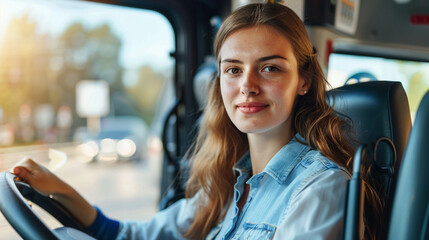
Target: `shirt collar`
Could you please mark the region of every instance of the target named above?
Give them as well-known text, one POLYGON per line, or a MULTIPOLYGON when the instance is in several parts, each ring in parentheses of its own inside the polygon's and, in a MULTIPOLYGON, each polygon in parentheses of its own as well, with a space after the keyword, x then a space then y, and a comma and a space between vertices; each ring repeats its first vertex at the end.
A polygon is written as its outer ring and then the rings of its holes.
POLYGON ((250 152, 247 152, 235 165, 233 169, 241 173, 245 172, 247 173, 252 172, 252 167, 250 157, 250 152))
MULTIPOLYGON (((305 139, 298 134, 296 134, 294 138, 292 138, 290 142, 281 148, 273 157, 262 172, 270 175, 274 179, 280 184, 284 183, 291 172, 295 167, 302 159, 309 150, 310 152, 310 147, 304 143, 306 143, 305 139)), ((244 172, 252 172, 252 169, 250 157, 250 153, 248 152, 238 161, 233 169, 241 173, 244 172)))

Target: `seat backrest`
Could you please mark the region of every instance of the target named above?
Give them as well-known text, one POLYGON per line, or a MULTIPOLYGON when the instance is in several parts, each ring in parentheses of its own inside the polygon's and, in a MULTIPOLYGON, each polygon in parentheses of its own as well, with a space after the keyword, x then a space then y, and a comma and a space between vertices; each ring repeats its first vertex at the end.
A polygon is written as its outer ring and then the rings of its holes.
POLYGON ((384 81, 372 81, 348 85, 328 91, 328 98, 330 103, 338 113, 342 114, 351 119, 353 129, 355 133, 354 137, 359 143, 368 145, 375 149, 375 157, 371 173, 371 177, 376 184, 375 187, 384 202, 383 214, 381 217, 381 226, 383 226, 378 233, 377 239, 385 239, 387 235, 387 228, 393 196, 393 192, 397 171, 400 165, 400 160, 403 154, 411 127, 411 121, 407 96, 400 82, 384 81))
POLYGON ((429 176, 428 172, 429 166, 429 90, 423 98, 419 106, 407 146, 402 161, 402 165, 399 172, 396 191, 392 211, 388 239, 429 239, 429 176))

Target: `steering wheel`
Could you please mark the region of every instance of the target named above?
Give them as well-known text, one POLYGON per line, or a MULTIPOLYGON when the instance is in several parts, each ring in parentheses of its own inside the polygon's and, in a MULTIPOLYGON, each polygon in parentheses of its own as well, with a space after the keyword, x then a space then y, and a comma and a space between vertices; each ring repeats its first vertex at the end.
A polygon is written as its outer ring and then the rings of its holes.
POLYGON ((24 239, 94 239, 86 232, 85 228, 67 209, 54 199, 42 195, 35 190, 28 184, 18 180, 16 176, 8 172, 0 172, 0 210, 11 225, 20 236, 24 239), (46 211, 65 226, 52 230, 44 224, 42 220, 38 217, 27 203, 26 199, 36 204, 46 211))

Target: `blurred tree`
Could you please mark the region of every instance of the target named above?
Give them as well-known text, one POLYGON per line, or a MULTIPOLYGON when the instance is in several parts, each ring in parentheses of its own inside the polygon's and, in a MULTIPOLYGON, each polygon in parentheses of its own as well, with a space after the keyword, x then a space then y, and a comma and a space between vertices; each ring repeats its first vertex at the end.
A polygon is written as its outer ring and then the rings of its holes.
POLYGON ((33 109, 37 104, 49 101, 49 86, 48 82, 49 74, 47 63, 51 56, 51 52, 50 45, 52 38, 37 32, 37 22, 33 21, 26 13, 25 15, 15 18, 10 21, 1 40, 0 49, 0 85, 0 103, 2 104, 7 121, 17 127, 21 123, 19 117, 19 109, 23 104, 27 104, 33 109))
POLYGON ((423 63, 403 61, 398 60, 394 62, 396 62, 398 66, 398 69, 401 74, 404 74, 405 78, 409 81, 408 83, 408 87, 406 90, 409 103, 410 111, 412 118, 413 119, 417 111, 420 102, 422 98, 426 92, 429 88, 429 84, 426 80, 425 74, 423 70, 425 66, 423 63))
POLYGON ((138 80, 136 84, 127 88, 128 93, 135 99, 141 107, 142 115, 146 123, 150 124, 152 122, 155 111, 156 105, 157 107, 157 102, 161 96, 161 92, 167 78, 164 74, 154 71, 154 69, 147 65, 145 66, 141 66, 138 70, 138 80))
POLYGON ((426 82, 424 78, 424 74, 421 72, 416 72, 411 76, 409 85, 408 96, 410 108, 410 112, 414 114, 416 113, 421 100, 426 92, 429 88, 429 86, 426 82))
POLYGON ((26 102, 30 93, 29 88, 25 83, 24 80, 28 74, 24 71, 24 67, 29 60, 28 54, 34 52, 34 36, 36 27, 36 23, 30 21, 27 15, 21 16, 23 17, 13 19, 9 24, 5 32, 7 32, 2 40, 0 47, 1 76, 0 81, 0 101, 3 106, 5 114, 8 117, 17 116, 19 107, 23 102, 26 102), (30 43, 29 39, 33 40, 30 43))

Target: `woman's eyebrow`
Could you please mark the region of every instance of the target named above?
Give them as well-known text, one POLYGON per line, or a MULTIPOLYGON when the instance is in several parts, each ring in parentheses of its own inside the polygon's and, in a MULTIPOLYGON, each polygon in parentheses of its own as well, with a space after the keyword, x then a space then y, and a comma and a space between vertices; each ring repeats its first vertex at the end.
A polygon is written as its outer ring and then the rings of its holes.
POLYGON ((259 62, 262 62, 278 58, 288 61, 288 59, 282 56, 278 55, 272 55, 264 57, 258 59, 259 62))
MULTIPOLYGON (((288 59, 282 56, 278 55, 272 55, 268 56, 262 57, 257 60, 258 62, 262 62, 267 61, 273 59, 277 59, 277 58, 288 61, 288 59)), ((244 62, 242 61, 237 59, 233 59, 229 58, 227 59, 223 59, 220 63, 220 64, 225 63, 238 63, 242 64, 244 62)))
POLYGON ((220 62, 221 64, 224 63, 244 63, 242 61, 235 59, 225 59, 220 62))

